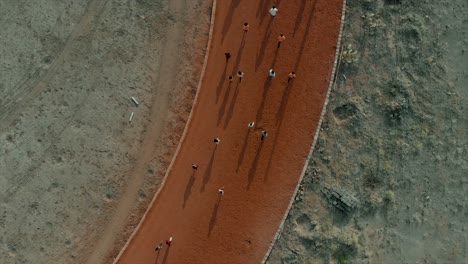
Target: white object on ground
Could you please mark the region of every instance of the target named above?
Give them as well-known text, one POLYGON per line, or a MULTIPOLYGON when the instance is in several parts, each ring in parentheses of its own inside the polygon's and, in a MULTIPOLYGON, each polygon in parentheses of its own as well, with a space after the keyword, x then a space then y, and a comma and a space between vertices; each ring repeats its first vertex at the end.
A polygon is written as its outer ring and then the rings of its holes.
POLYGON ((139 106, 139 102, 133 97, 131 97, 131 99, 136 106, 138 107, 139 106))

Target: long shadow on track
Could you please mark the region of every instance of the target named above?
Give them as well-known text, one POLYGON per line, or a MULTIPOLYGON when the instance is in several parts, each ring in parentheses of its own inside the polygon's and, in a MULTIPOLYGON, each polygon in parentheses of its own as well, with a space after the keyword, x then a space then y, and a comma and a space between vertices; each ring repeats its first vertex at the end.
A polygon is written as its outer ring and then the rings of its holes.
POLYGON ((221 195, 219 195, 218 200, 215 205, 213 209, 212 215, 210 220, 208 232, 208 237, 210 237, 214 227, 216 223, 218 212, 221 201, 221 195))
POLYGON ((234 11, 238 6, 240 2, 240 0, 232 0, 229 9, 228 14, 227 14, 223 24, 222 37, 222 42, 224 42, 225 37, 232 23, 232 22, 234 11))
POLYGON ((282 124, 286 110, 287 105, 289 100, 290 94, 292 87, 292 83, 288 83, 287 86, 284 91, 283 94, 280 106, 276 115, 276 129, 277 131, 273 140, 273 148, 270 155, 267 166, 264 180, 267 181, 271 166, 272 159, 275 152, 279 135, 281 131, 282 124))
POLYGON ((269 41, 271 34, 271 27, 273 20, 273 18, 271 17, 267 26, 265 34, 260 47, 259 52, 257 52, 257 56, 255 68, 255 72, 257 72, 264 58, 265 52, 267 46, 270 41, 269 41))
POLYGON ((158 250, 156 258, 154 263, 157 264, 160 256, 161 254, 161 250, 158 250))
POLYGON ((234 110, 236 103, 240 88, 239 89, 240 85, 241 82, 239 81, 236 86, 236 88, 232 99, 230 105, 227 115, 226 120, 224 126, 224 130, 227 127, 234 113, 234 110))
POLYGON ((220 94, 221 94, 222 89, 223 85, 227 79, 226 77, 226 73, 228 65, 228 61, 227 61, 224 68, 223 73, 220 77, 220 79, 217 87, 216 94, 216 103, 218 102, 220 94))
POLYGON ((209 162, 203 179, 203 183, 201 188, 201 192, 204 192, 205 188, 205 186, 208 182, 210 180, 213 167, 215 155, 217 149, 217 145, 216 145, 214 150, 213 151, 209 162))
POLYGON ((295 37, 297 30, 299 27, 302 20, 303 14, 305 8, 306 0, 302 0, 301 3, 299 10, 299 12, 296 18, 295 25, 293 33, 293 37, 295 37))
POLYGON ((259 145, 257 150, 256 155, 251 168, 249 171, 248 177, 248 181, 247 190, 249 190, 252 182, 253 182, 256 172, 260 155, 261 155, 262 149, 263 149, 264 141, 261 141, 259 145))
MULTIPOLYGON (((225 93, 224 98, 222 104, 221 104, 219 109, 218 114, 217 126, 219 126, 223 117, 225 112, 228 99, 231 91, 232 83, 233 82, 229 82, 227 89, 227 90, 225 93)), ((236 90, 238 85, 238 83, 236 86, 236 90)))
POLYGON ((270 86, 271 84, 271 80, 267 77, 264 84, 262 99, 261 103, 256 115, 256 121, 257 123, 261 123, 262 119, 263 110, 265 106, 266 97, 270 86))
POLYGON ((236 55, 236 60, 233 65, 232 75, 234 76, 240 69, 239 68, 242 55, 244 47, 245 47, 245 42, 246 34, 243 34, 242 40, 236 55))
POLYGON ((195 176, 196 170, 193 170, 193 172, 188 182, 184 193, 184 197, 183 208, 185 208, 187 201, 191 194, 193 185, 194 185, 195 180, 195 176))
POLYGON ((294 69, 297 69, 301 61, 307 39, 310 32, 310 28, 312 23, 312 21, 314 14, 315 8, 318 1, 319 0, 315 0, 311 7, 311 9, 307 24, 304 36, 302 40, 302 41, 295 66, 294 65, 294 69))
POLYGON ((170 248, 172 247, 168 246, 164 256, 164 258, 162 262, 162 264, 166 264, 167 260, 170 250, 170 248))
POLYGON ((244 139, 244 143, 241 151, 239 156, 238 165, 237 163, 236 173, 238 172, 243 160, 244 160, 245 152, 247 148, 248 144, 248 139, 252 129, 250 128, 248 128, 248 130, 244 139))
POLYGON ((256 15, 257 19, 260 15, 261 17, 262 15, 260 25, 262 24, 264 16, 266 16, 268 13, 268 5, 269 1, 267 0, 259 0, 259 5, 257 9, 256 15))

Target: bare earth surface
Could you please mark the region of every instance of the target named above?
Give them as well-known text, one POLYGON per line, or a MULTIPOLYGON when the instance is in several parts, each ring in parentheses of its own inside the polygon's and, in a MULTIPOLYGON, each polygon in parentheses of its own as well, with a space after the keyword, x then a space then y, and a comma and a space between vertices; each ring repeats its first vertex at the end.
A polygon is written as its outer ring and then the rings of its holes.
MULTIPOLYGON (((110 263, 130 235, 157 189, 178 142, 190 110, 206 45, 211 0, 61 0, 1 0, 0 9, 0 263, 110 263), (140 101, 138 109, 129 99, 133 96, 140 101), (133 123, 127 123, 131 112, 135 112, 133 123)), ((349 0, 339 70, 319 139, 300 192, 267 263, 467 263, 468 123, 468 51, 468 3, 464 0, 419 1, 393 0, 349 0), (347 215, 339 210, 327 190, 337 191, 357 204, 347 215)), ((222 11, 220 28, 234 36, 223 35, 214 66, 224 70, 223 52, 232 46, 228 74, 238 62, 247 75, 236 94, 235 82, 228 92, 221 74, 210 77, 206 111, 214 117, 206 120, 206 148, 193 146, 200 155, 200 170, 191 178, 190 165, 193 155, 183 165, 183 183, 173 208, 192 208, 203 185, 211 195, 198 218, 206 236, 209 232, 220 241, 231 239, 231 233, 218 233, 223 224, 237 225, 239 210, 229 213, 224 208, 238 196, 223 178, 237 179, 246 185, 252 179, 251 190, 263 185, 263 175, 252 177, 270 165, 270 153, 277 158, 285 154, 272 146, 271 141, 298 143, 297 135, 313 135, 315 126, 287 138, 270 127, 279 128, 276 117, 287 118, 289 108, 299 96, 295 86, 288 92, 279 78, 299 64, 313 61, 288 57, 307 39, 296 30, 306 26, 311 5, 322 0, 278 0, 280 19, 290 1, 295 4, 285 31, 273 23, 271 33, 267 35, 268 17, 259 16, 275 1, 259 0, 248 12, 235 3, 254 0, 233 1, 229 8, 240 15, 222 11), (263 97, 266 72, 271 64, 277 65, 278 77, 270 88, 264 106, 250 104, 240 107, 232 102, 263 97), (258 129, 248 135, 245 125, 257 117, 264 120, 258 124, 270 132, 264 148, 259 150, 258 129), (241 11, 250 17, 252 26, 244 47, 240 45, 241 25, 246 17, 241 11), (286 33, 287 39, 278 56, 274 57, 275 34, 286 33), (239 174, 222 170, 221 165, 232 153, 237 150, 234 163, 226 163, 230 169, 239 167, 239 174), (211 139, 219 135, 223 141, 212 159, 211 139), (216 189, 225 184, 226 194, 222 203, 216 204, 216 189), (239 47, 256 50, 241 57, 239 47), (206 172, 211 160, 213 168, 206 172)), ((172 228, 155 226, 155 237, 145 242, 143 257, 155 262, 154 244, 172 234, 175 238, 170 254, 160 256, 158 260, 171 259, 181 247, 190 247, 172 228)), ((250 233, 249 238, 235 245, 234 252, 250 258, 264 236, 250 233)), ((250 223, 253 231, 264 230, 265 221, 250 223)), ((274 176, 291 174, 278 164, 274 176)), ((204 249, 210 255, 218 247, 228 249, 225 243, 204 249)), ((295 127, 295 122, 283 122, 282 127, 295 127)), ((291 155, 286 162, 295 161, 297 156, 291 155)), ((298 74, 299 79, 310 71, 298 74)), ((232 263, 225 259, 218 263, 232 263)))
POLYGON ((40 0, 36 1, 0 1, 0 149, 0 263, 84 263, 88 257, 92 257, 91 263, 102 263, 115 247, 120 248, 133 228, 127 225, 136 223, 157 188, 181 134, 192 103, 206 44, 210 9, 206 1, 178 1, 184 3, 177 9, 172 9, 167 1, 121 0, 59 1, 40 0), (140 103, 136 108, 130 100, 133 95, 140 103), (135 113, 132 123, 128 122, 131 112, 135 113), (95 248, 102 250, 92 255, 95 248))
POLYGON ((468 201, 468 51, 468 4, 465 0, 435 1, 360 0, 348 2, 340 65, 335 86, 331 94, 328 110, 314 153, 300 192, 286 222, 285 227, 270 256, 268 263, 438 263, 468 263, 467 205, 468 201), (326 195, 328 187, 356 202, 356 208, 346 215, 334 203, 338 200, 326 195))
POLYGON ((329 85, 341 20, 342 0, 322 0, 310 1, 301 6, 299 2, 278 4, 279 14, 274 18, 269 15, 270 1, 217 1, 212 43, 205 76, 187 133, 164 185, 141 226, 117 262, 122 264, 171 263, 190 264, 219 263, 239 264, 248 263, 260 263, 265 256, 284 215, 302 172, 316 132, 329 85), (171 247, 164 246, 162 250, 155 251, 156 245, 170 236, 174 239, 171 247), (232 83, 226 78, 239 70, 244 71, 245 75, 241 82, 237 76, 232 83), (277 49, 277 36, 282 33, 286 36, 286 41, 277 49), (288 84, 288 73, 294 70, 299 76, 288 84), (273 67, 276 71, 276 78, 269 80, 267 71, 273 67), (245 35, 241 26, 247 20, 251 29, 245 35), (268 131, 268 137, 262 142, 259 135, 264 128, 268 131), (227 63, 223 54, 228 51, 233 55, 227 63), (226 192, 220 197, 217 190, 224 186, 226 192), (246 124, 255 120, 255 128, 249 129, 246 124), (213 143, 215 136, 221 139, 219 146, 213 143), (191 163, 199 164, 198 170, 192 170, 191 163))

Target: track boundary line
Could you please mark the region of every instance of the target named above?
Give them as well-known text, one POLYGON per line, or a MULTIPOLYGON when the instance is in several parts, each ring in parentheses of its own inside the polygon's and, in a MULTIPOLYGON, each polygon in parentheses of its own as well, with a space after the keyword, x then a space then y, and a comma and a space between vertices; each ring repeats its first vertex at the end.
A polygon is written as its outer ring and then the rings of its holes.
POLYGON ((346 12, 346 6, 347 0, 343 0, 342 14, 341 17, 340 29, 337 42, 337 46, 335 54, 335 59, 331 75, 331 77, 325 101, 319 121, 314 138, 310 151, 306 159, 305 164, 298 182, 287 209, 284 215, 276 233, 273 240, 270 245, 261 263, 264 264, 267 262, 269 257, 276 242, 280 237, 284 227, 284 224, 291 209, 293 204, 299 188, 302 182, 310 160, 312 156, 315 145, 318 138, 322 122, 326 112, 330 94, 333 87, 335 83, 336 73, 338 62, 339 55, 341 47, 341 42, 346 12))
POLYGON ((216 6, 217 0, 213 0, 210 21, 210 25, 209 34, 208 38, 206 51, 203 64, 199 81, 197 86, 197 90, 191 110, 186 124, 182 135, 174 155, 168 168, 166 172, 160 187, 154 196, 147 209, 141 219, 139 223, 134 230, 127 241, 124 246, 120 251, 116 258, 114 259, 113 264, 116 264, 120 259, 123 254, 127 249, 130 243, 133 239, 140 229, 146 218, 150 210, 153 206, 161 191, 164 187, 167 178, 172 169, 174 163, 177 158, 181 148, 185 140, 188 129, 190 126, 194 111, 198 103, 198 99, 202 84, 204 78, 211 46, 214 27, 214 23, 216 12, 216 6))

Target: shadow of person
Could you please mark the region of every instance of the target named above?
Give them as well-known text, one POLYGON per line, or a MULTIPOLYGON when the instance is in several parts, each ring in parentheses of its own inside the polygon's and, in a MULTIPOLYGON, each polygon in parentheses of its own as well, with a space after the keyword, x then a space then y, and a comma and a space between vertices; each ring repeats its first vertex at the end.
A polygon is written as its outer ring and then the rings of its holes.
POLYGON ((269 41, 271 34, 271 25, 273 21, 273 18, 270 18, 269 22, 267 26, 265 34, 260 47, 259 52, 257 52, 255 68, 255 72, 257 72, 264 58, 266 50, 267 44, 271 41, 269 41))
POLYGON ((244 139, 244 143, 241 151, 240 154, 236 170, 236 174, 239 170, 239 168, 242 163, 248 143, 248 139, 250 134, 250 132, 252 128, 248 128, 248 130, 244 139))
POLYGON ((167 250, 166 251, 163 259, 162 264, 166 264, 167 260, 171 247, 172 246, 167 246, 167 250))
POLYGON ((232 73, 233 76, 235 76, 235 75, 239 69, 240 64, 243 52, 243 50, 245 46, 245 33, 242 38, 241 43, 238 50, 236 55, 236 59, 233 64, 232 73))
POLYGON ((232 23, 233 14, 235 9, 236 9, 240 2, 240 0, 231 0, 231 3, 228 10, 229 10, 227 15, 226 16, 223 24, 222 37, 222 42, 224 42, 225 37, 232 23))
MULTIPOLYGON (((278 143, 278 136, 280 132, 279 129, 278 130, 274 137, 273 142, 273 148, 271 152, 269 153, 270 155, 268 159, 267 167, 266 168, 266 172, 264 176, 264 182, 267 182, 269 178, 270 169, 272 164, 273 156, 275 154, 276 146, 278 143)), ((282 126, 280 125, 276 127, 279 128, 282 126)))
POLYGON ((184 193, 184 197, 183 208, 185 208, 186 204, 186 203, 188 199, 191 194, 191 191, 195 181, 195 176, 196 170, 193 170, 193 172, 188 182, 184 193))
POLYGON ((265 15, 266 16, 268 13, 268 7, 269 1, 267 0, 262 0, 260 1, 259 2, 259 7, 258 5, 256 15, 257 19, 261 14, 261 21, 260 26, 262 22, 265 15))
POLYGON ((276 123, 277 125, 280 124, 284 116, 289 99, 291 90, 291 83, 288 83, 283 93, 283 95, 281 101, 280 106, 278 109, 276 116, 276 123))
POLYGON ((205 188, 205 186, 208 182, 211 176, 212 169, 213 167, 214 159, 217 147, 217 145, 216 144, 215 148, 212 153, 209 163, 205 172, 201 189, 201 192, 204 192, 205 188))
POLYGON ((161 251, 162 250, 158 250, 157 253, 156 259, 155 260, 155 264, 159 263, 158 262, 161 251))
POLYGON ((269 77, 267 77, 264 84, 262 99, 261 103, 256 115, 256 121, 257 123, 261 123, 262 119, 262 115, 265 104, 267 93, 269 89, 268 89, 271 84, 269 77))
POLYGON ((311 11, 309 13, 309 17, 307 23, 306 28, 301 44, 296 63, 294 67, 294 69, 298 69, 298 67, 300 64, 302 57, 308 38, 308 36, 311 30, 310 31, 310 27, 312 23, 313 18, 313 14, 315 11, 316 5, 318 1, 319 0, 315 0, 312 5, 311 7, 311 11))
POLYGON ((217 126, 219 126, 221 122, 225 112, 227 103, 231 90, 232 82, 229 82, 229 84, 226 92, 225 93, 223 101, 220 106, 218 114, 217 126))
POLYGON ((273 148, 267 164, 265 177, 265 181, 267 181, 270 170, 272 163, 272 159, 276 149, 276 147, 278 143, 278 137, 280 133, 284 117, 288 103, 292 87, 292 83, 288 83, 283 93, 282 99, 280 105, 280 106, 276 114, 276 122, 277 132, 273 140, 273 148))
POLYGON ((295 25, 293 33, 293 36, 294 38, 300 25, 302 20, 303 14, 305 8, 306 0, 301 0, 301 3, 299 8, 299 12, 297 16, 296 17, 295 25))
POLYGON ((279 51, 278 47, 275 52, 275 53, 272 63, 270 67, 272 69, 274 69, 276 64, 279 51))
POLYGON ((224 128, 226 128, 227 127, 229 123, 232 118, 234 111, 235 106, 239 92, 239 90, 240 82, 238 82, 236 86, 236 88, 232 99, 231 100, 230 105, 228 110, 226 119, 224 124, 224 128))
POLYGON ((260 155, 263 147, 264 141, 262 140, 259 145, 252 166, 249 171, 248 177, 248 181, 247 190, 249 190, 255 176, 257 168, 260 155))
POLYGON ((228 63, 226 62, 223 72, 221 75, 217 88, 216 93, 216 103, 218 102, 220 94, 221 94, 222 88, 227 79, 226 74, 227 69, 227 65, 228 63))
POLYGON ((221 202, 221 194, 220 196, 219 194, 218 199, 213 209, 212 215, 210 220, 208 233, 208 237, 210 237, 213 229, 216 223, 218 212, 219 207, 221 202))

